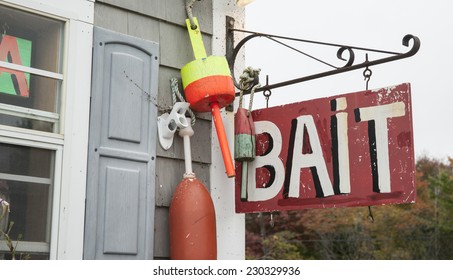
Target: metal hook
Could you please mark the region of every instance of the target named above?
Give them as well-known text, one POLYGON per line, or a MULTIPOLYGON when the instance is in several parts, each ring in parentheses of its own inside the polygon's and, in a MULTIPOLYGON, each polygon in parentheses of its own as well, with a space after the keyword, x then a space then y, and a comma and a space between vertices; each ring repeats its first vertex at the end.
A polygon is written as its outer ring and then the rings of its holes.
POLYGON ((270 216, 270 226, 273 227, 274 227, 275 224, 273 216, 273 214, 271 211, 270 216))
MULTIPOLYGON (((364 79, 366 82, 366 90, 370 89, 369 88, 369 82, 371 78, 372 74, 371 68, 370 70, 368 66, 367 66, 363 72, 364 79)), ((368 54, 366 54, 366 59, 365 63, 369 63, 368 56, 368 54)))
POLYGON ((369 88, 369 83, 372 73, 372 71, 367 67, 364 71, 363 73, 364 79, 366 82, 366 90, 370 89, 369 88))
MULTIPOLYGON (((263 92, 263 96, 265 97, 266 103, 266 108, 270 107, 268 105, 269 99, 272 93, 270 89, 266 89, 263 92)), ((269 77, 270 76, 266 75, 266 83, 265 88, 268 86, 269 82, 269 77)))

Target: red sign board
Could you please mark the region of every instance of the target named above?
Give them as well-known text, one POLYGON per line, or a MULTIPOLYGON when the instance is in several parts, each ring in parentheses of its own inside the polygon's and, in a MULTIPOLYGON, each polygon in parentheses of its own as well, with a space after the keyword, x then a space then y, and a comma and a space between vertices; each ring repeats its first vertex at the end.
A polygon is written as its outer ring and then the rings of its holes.
POLYGON ((256 158, 248 164, 247 199, 241 200, 240 196, 241 180, 241 162, 236 162, 236 212, 241 213, 274 211, 313 208, 324 208, 409 203, 415 202, 415 174, 410 84, 402 84, 396 86, 318 99, 253 111, 252 115, 255 121, 256 143, 256 158))

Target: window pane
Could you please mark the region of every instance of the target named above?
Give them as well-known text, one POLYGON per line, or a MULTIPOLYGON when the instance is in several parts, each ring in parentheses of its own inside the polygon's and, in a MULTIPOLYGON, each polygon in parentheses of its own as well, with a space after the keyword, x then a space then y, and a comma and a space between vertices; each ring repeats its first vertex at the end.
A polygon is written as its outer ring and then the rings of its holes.
POLYGON ((49 242, 50 226, 50 212, 49 208, 50 202, 50 185, 39 184, 0 179, 0 183, 3 187, 3 195, 10 204, 9 222, 15 222, 10 233, 10 238, 17 240, 18 238, 22 241, 49 242))
POLYGON ((6 57, 0 57, 1 60, 52 72, 61 73, 62 63, 63 22, 37 15, 0 5, 0 17, 1 21, 0 32, 1 34, 5 33, 6 36, 2 36, 5 44, 2 47, 4 54, 8 49, 10 54, 6 57), (22 63, 16 61, 20 59, 22 63))
MULTIPOLYGON (((49 260, 49 255, 48 253, 40 254, 24 252, 18 252, 15 256, 15 260, 49 260)), ((6 253, 1 254, 0 252, 0 260, 12 260, 12 258, 11 254, 4 252, 6 253)))
POLYGON ((5 173, 5 174, 26 176, 44 178, 50 179, 51 175, 51 171, 53 168, 53 153, 47 150, 29 147, 0 143, 0 174, 5 173))
POLYGON ((56 126, 55 122, 48 121, 42 120, 35 120, 27 117, 3 114, 0 113, 0 124, 5 125, 18 127, 23 128, 32 129, 47 132, 56 132, 55 126, 56 126))
POLYGON ((19 91, 14 94, 10 94, 0 93, 0 125, 4 125, 32 129, 41 131, 58 133, 60 98, 61 81, 30 74, 29 93, 28 97, 20 96, 19 91))
POLYGON ((0 60, 3 64, 0 68, 0 125, 5 125, 57 133, 59 132, 59 120, 61 88, 63 78, 62 74, 64 22, 0 5, 0 60), (3 62, 13 63, 7 65, 3 62))
MULTIPOLYGON (((48 258, 51 224, 53 185, 54 151, 42 149, 0 143, 0 198, 9 202, 10 206, 10 213, 4 217, 0 222, 0 230, 5 232, 10 224, 14 223, 10 232, 10 239, 19 240, 17 259, 20 253, 28 252, 31 254, 25 257, 40 258, 48 258)), ((0 259, 10 257, 5 246, 1 246, 5 241, 0 237, 0 259)))
MULTIPOLYGON (((10 203, 10 213, 4 216, 0 224, 0 230, 7 232, 10 226, 9 236, 13 243, 16 247, 16 259, 37 259, 42 258, 47 259, 49 251, 51 208, 51 189, 50 185, 37 184, 17 181, 0 179, 0 196, 10 203), (36 247, 43 248, 41 252, 36 252, 36 247)), ((10 259, 11 255, 6 246, 0 246, 0 259, 10 259)), ((5 242, 3 236, 0 236, 0 242, 5 242)))
POLYGON ((54 113, 58 113, 59 105, 59 96, 61 81, 56 80, 49 78, 42 77, 31 74, 28 86, 29 91, 27 96, 22 96, 20 90, 16 87, 10 93, 0 92, 0 103, 12 105, 54 113))

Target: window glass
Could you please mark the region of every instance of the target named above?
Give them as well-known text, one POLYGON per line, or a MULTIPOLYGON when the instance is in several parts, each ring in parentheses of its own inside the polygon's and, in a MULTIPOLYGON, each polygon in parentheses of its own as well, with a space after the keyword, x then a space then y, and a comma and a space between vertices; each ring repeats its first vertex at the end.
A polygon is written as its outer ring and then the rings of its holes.
MULTIPOLYGON (((2 218, 0 222, 0 230, 7 233, 9 225, 13 222, 9 235, 11 239, 18 240, 18 253, 24 253, 27 257, 34 258, 47 258, 49 251, 50 234, 51 224, 51 212, 53 188, 54 151, 8 144, 0 143, 0 199, 6 200, 10 205, 10 213, 2 218)), ((0 258, 8 258, 12 255, 0 244, 0 258)), ((0 243, 6 244, 3 236, 1 236, 0 243)))
POLYGON ((58 94, 60 86, 60 81, 31 74, 30 77, 30 83, 29 85, 30 93, 28 97, 23 97, 16 94, 12 94, 0 93, 0 102, 6 104, 18 106, 26 108, 58 113, 59 106, 58 105, 58 94))
POLYGON ((25 98, 15 95, 0 93, 0 125, 4 125, 37 130, 48 132, 58 132, 59 116, 59 96, 61 81, 49 78, 42 77, 35 75, 30 75, 30 96, 25 98))
POLYGON ((32 119, 22 116, 17 116, 5 114, 0 114, 0 124, 18 127, 22 128, 33 129, 48 132, 52 132, 54 131, 55 123, 54 121, 38 120, 32 119))
POLYGON ((61 85, 63 80, 62 70, 64 22, 29 13, 8 7, 0 5, 0 124, 50 132, 58 132, 58 127, 60 108, 61 85), (50 116, 48 113, 56 114, 50 116))
MULTIPOLYGON (((5 40, 4 52, 9 49, 8 62, 19 64, 14 59, 21 59, 22 65, 43 70, 57 73, 61 73, 62 64, 63 32, 64 22, 37 15, 0 5, 0 38, 5 40)), ((7 61, 5 57, 0 57, 0 60, 7 61)))

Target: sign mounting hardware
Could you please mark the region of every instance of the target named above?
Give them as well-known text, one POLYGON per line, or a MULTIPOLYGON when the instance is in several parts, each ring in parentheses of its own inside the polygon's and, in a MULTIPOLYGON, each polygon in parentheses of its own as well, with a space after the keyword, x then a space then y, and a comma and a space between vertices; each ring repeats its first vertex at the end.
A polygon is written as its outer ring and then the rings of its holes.
MULTIPOLYGON (((324 64, 333 69, 327 71, 273 84, 267 84, 256 89, 255 92, 268 91, 273 89, 307 81, 343 73, 355 70, 402 59, 410 57, 417 53, 421 44, 420 39, 416 36, 409 34, 404 36, 402 40, 402 45, 409 48, 409 42, 412 41, 412 47, 406 52, 398 52, 382 50, 339 44, 315 41, 295 38, 237 29, 233 28, 230 24, 226 34, 227 46, 226 50, 228 63, 230 67, 234 82, 236 87, 239 88, 235 77, 234 68, 236 58, 241 48, 249 41, 255 38, 262 37, 268 39, 293 50, 320 63, 324 64), (347 62, 342 66, 335 66, 305 52, 295 48, 284 42, 283 40, 319 45, 330 47, 337 48, 337 58, 347 62), (361 63, 355 63, 355 51, 363 51, 371 53, 376 53, 387 56, 374 60, 367 60, 361 63), (234 46, 234 32, 239 32, 249 34, 234 46), (347 59, 343 57, 346 51, 349 56, 347 59)), ((245 95, 251 92, 244 92, 245 95)))

